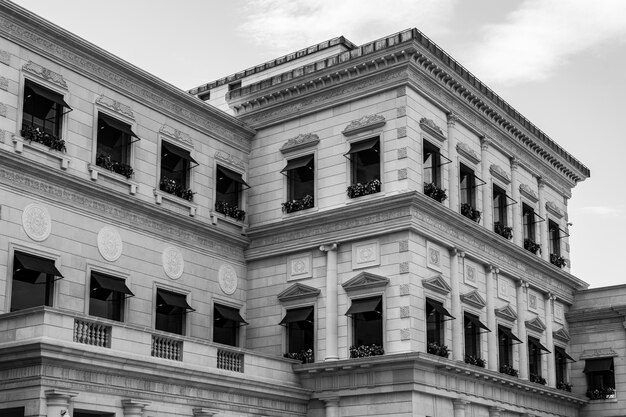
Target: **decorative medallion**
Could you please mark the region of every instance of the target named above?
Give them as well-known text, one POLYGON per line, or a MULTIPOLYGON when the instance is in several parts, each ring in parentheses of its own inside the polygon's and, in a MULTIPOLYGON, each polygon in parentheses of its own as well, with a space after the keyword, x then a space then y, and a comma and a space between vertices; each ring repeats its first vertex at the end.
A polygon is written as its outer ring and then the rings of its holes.
POLYGON ((22 216, 22 221, 23 227, 26 233, 32 240, 39 241, 43 241, 48 238, 51 232, 51 219, 49 214, 45 207, 35 203, 33 203, 25 207, 22 216))
POLYGON ((379 255, 379 243, 376 239, 372 241, 360 242, 353 244, 352 253, 352 269, 375 266, 380 264, 379 255))
POLYGON ((220 287, 225 294, 230 295, 234 293, 237 288, 238 281, 237 274, 234 268, 231 265, 225 264, 220 267, 218 274, 220 287))
POLYGON ((308 278, 312 277, 312 272, 311 268, 312 258, 310 253, 306 253, 300 254, 293 255, 289 257, 287 263, 288 271, 288 275, 287 280, 292 280, 299 279, 308 278))
POLYGON ((104 227, 98 232, 97 241, 98 249, 102 257, 109 262, 114 262, 121 256, 123 247, 122 240, 116 229, 109 227, 104 227))
POLYGON ((165 272, 168 277, 174 280, 179 279, 182 275, 184 268, 184 261, 182 253, 178 249, 174 247, 168 247, 163 250, 162 257, 163 267, 165 272))
POLYGON ((440 247, 433 243, 427 242, 426 248, 427 254, 427 267, 441 272, 441 251, 440 247))

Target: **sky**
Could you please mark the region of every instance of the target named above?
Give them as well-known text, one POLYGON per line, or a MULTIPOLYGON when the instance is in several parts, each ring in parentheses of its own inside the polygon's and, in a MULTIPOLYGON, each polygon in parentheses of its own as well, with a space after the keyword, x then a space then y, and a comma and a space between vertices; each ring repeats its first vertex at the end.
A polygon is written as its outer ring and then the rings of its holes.
POLYGON ((421 31, 555 141, 591 170, 591 177, 575 187, 569 205, 571 273, 595 287, 626 284, 626 274, 619 263, 626 240, 626 188, 618 170, 625 161, 626 79, 626 0, 395 0, 391 2, 368 0, 109 0, 105 2, 89 2, 82 0, 17 0, 16 3, 138 67, 184 90, 192 88, 320 42, 342 35, 358 45, 413 27, 421 31))

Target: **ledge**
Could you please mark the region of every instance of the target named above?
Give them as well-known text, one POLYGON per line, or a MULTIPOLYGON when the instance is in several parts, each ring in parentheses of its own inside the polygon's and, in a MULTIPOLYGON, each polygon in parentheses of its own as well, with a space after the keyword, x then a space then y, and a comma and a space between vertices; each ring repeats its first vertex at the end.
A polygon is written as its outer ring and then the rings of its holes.
POLYGON ((60 160, 60 169, 67 170, 72 159, 63 153, 55 150, 53 150, 44 145, 26 140, 20 136, 16 135, 13 135, 12 138, 15 153, 22 154, 25 147, 34 151, 38 153, 46 155, 51 158, 60 160))
POLYGON ((249 225, 244 221, 240 221, 235 219, 213 210, 211 210, 210 213, 211 223, 214 225, 218 225, 219 221, 222 221, 227 224, 236 228, 241 229, 241 234, 245 234, 246 231, 249 225))
POLYGON ((90 173, 90 176, 93 181, 97 181, 99 176, 102 176, 121 183, 126 184, 129 188, 129 193, 134 196, 137 193, 138 183, 135 182, 128 179, 124 176, 97 166, 98 165, 93 164, 89 164, 88 169, 90 173))
POLYGON ((155 189, 154 188, 155 203, 161 205, 163 200, 169 201, 175 204, 189 209, 189 215, 193 218, 196 214, 198 205, 192 202, 188 201, 184 199, 168 193, 155 189))

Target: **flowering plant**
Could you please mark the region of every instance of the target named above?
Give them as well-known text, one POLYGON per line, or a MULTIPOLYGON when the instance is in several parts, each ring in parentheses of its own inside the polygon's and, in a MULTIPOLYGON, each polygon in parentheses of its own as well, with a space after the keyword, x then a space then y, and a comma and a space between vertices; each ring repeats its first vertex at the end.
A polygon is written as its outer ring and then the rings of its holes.
POLYGON ((434 199, 439 202, 444 202, 447 198, 446 190, 438 187, 436 184, 431 182, 432 183, 425 183, 424 188, 424 194, 434 199))
POLYGON ((517 370, 510 365, 502 365, 500 368, 500 373, 503 373, 511 376, 518 377, 519 373, 518 370, 517 370))
POLYGON ((101 152, 96 155, 96 165, 108 170, 122 175, 129 179, 131 178, 134 172, 132 166, 118 162, 111 159, 111 155, 101 152))
POLYGON ((31 142, 33 141, 44 145, 49 147, 50 149, 65 152, 66 150, 65 141, 53 135, 43 131, 38 128, 39 127, 29 126, 25 126, 21 129, 20 133, 23 137, 31 142))
POLYGON ((244 210, 240 210, 237 206, 233 206, 225 201, 218 201, 215 205, 215 211, 237 220, 242 221, 245 219, 246 213, 244 210))
POLYGON ((291 359, 299 360, 303 363, 312 363, 314 362, 313 357, 313 353, 312 349, 308 349, 306 350, 302 350, 299 352, 295 352, 285 353, 283 357, 291 359))
POLYGON ((357 358, 368 357, 372 356, 383 355, 384 353, 383 347, 375 344, 370 345, 366 345, 354 346, 354 345, 350 347, 350 358, 357 358))
POLYGON ((470 219, 478 223, 480 222, 481 214, 481 212, 475 209, 468 203, 463 203, 461 206, 461 214, 470 219))
POLYGON ((353 198, 363 196, 380 192, 381 183, 379 179, 375 179, 362 185, 360 182, 351 185, 347 187, 347 194, 349 198, 353 198))
POLYGON ((193 192, 189 189, 187 189, 178 184, 175 180, 166 177, 162 177, 160 184, 160 190, 164 191, 164 192, 178 196, 189 201, 193 201, 193 192))
POLYGON ((546 379, 539 375, 533 374, 531 373, 529 376, 529 380, 532 382, 544 385, 546 385, 547 382, 546 379))
POLYGON ((535 254, 537 254, 537 252, 541 253, 541 245, 529 239, 524 239, 524 248, 531 252, 535 254))
POLYGON ((439 345, 441 344, 434 342, 432 342, 428 344, 427 349, 427 353, 448 358, 450 353, 448 347, 445 345, 439 345))
POLYGON ((561 381, 557 383, 557 389, 558 389, 570 392, 572 391, 572 384, 568 383, 564 381, 561 381))
POLYGON ((465 355, 465 363, 476 366, 484 368, 486 365, 486 360, 481 358, 477 356, 469 355, 465 355))
POLYGON ((565 258, 557 254, 553 253, 554 254, 550 254, 550 262, 554 265, 560 268, 561 268, 567 265, 567 262, 565 258))
POLYGON ((587 397, 591 399, 592 400, 600 400, 605 399, 614 398, 615 394, 615 389, 610 387, 604 387, 606 388, 589 389, 586 393, 587 397))
POLYGON ((300 199, 296 199, 288 201, 282 204, 282 211, 285 213, 290 213, 311 208, 314 206, 314 198, 310 195, 306 195, 300 199))
POLYGON ((505 226, 500 222, 495 222, 494 225, 494 232, 507 239, 511 239, 513 237, 512 232, 512 227, 505 226))

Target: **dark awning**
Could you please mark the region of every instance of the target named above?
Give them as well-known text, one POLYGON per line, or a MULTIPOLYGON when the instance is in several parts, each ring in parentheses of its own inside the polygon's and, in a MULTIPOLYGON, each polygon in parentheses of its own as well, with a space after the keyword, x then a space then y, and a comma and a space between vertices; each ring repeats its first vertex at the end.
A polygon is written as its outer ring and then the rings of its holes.
POLYGON ((574 360, 572 356, 571 356, 563 349, 557 349, 558 352, 564 357, 566 361, 576 362, 576 360, 574 360))
POLYGON ((366 150, 372 149, 379 141, 379 137, 375 137, 377 138, 374 138, 362 141, 351 143, 349 152, 347 152, 347 153, 343 155, 346 156, 366 150))
POLYGON ((217 167, 218 173, 219 176, 220 172, 223 176, 243 185, 249 188, 251 188, 243 179, 241 174, 238 173, 227 168, 221 167, 223 166, 219 166, 217 167))
POLYGON ((30 82, 25 86, 31 89, 34 93, 66 108, 70 111, 74 110, 66 103, 61 95, 50 90, 46 88, 30 82))
POLYGON ((173 307, 177 307, 189 311, 196 311, 186 302, 186 296, 182 294, 179 294, 163 290, 158 290, 157 295, 160 297, 163 304, 173 307))
POLYGON ((427 299, 426 302, 427 304, 442 315, 450 318, 451 319, 455 319, 447 310, 441 304, 432 302, 427 299))
POLYGON ((135 296, 132 292, 126 285, 124 279, 109 276, 96 272, 91 271, 91 278, 97 283, 100 288, 128 295, 129 296, 135 296))
POLYGON ((465 318, 475 325, 480 329, 484 329, 487 332, 491 332, 491 330, 478 319, 480 318, 467 314, 466 313, 465 318))
MULTIPOLYGON (((162 147, 169 153, 175 155, 199 165, 191 156, 189 151, 186 150, 170 144, 164 141, 162 143, 162 147)), ((167 155, 162 155, 162 158, 166 156, 167 155)))
POLYGON ((313 307, 309 307, 305 308, 293 309, 287 311, 284 317, 279 324, 282 325, 290 323, 305 322, 310 322, 310 319, 313 313, 313 307))
POLYGON ((117 130, 134 137, 140 139, 132 130, 129 125, 125 123, 107 115, 103 113, 99 113, 98 118, 106 125, 117 130))
POLYGON ((613 358, 602 358, 600 359, 590 359, 585 361, 585 367, 583 371, 584 373, 591 372, 613 372, 613 358))
POLYGON ((55 266, 54 261, 49 259, 43 258, 20 252, 15 252, 14 256, 17 264, 15 270, 15 274, 21 279, 35 282, 41 273, 58 277, 63 278, 63 276, 55 266), (27 273, 33 270, 36 274, 32 275, 27 273))
POLYGON ((349 316, 360 313, 375 312, 379 314, 383 314, 378 307, 382 300, 379 296, 374 298, 358 299, 352 300, 352 303, 348 311, 344 314, 349 316))
POLYGON ((518 343, 523 343, 523 341, 513 334, 511 330, 507 328, 502 326, 498 326, 498 330, 506 335, 511 339, 513 343, 517 342, 518 343))
POLYGON ((313 156, 311 155, 310 155, 305 157, 289 160, 287 164, 287 165, 279 172, 284 173, 291 170, 307 166, 313 160, 313 156))
POLYGON ((538 349, 545 352, 546 353, 551 353, 551 351, 550 351, 537 340, 532 338, 528 338, 528 342, 529 344, 534 346, 538 349))
POLYGON ((224 306, 215 303, 214 307, 221 319, 228 320, 242 324, 248 324, 241 316, 238 309, 233 308, 224 306))

